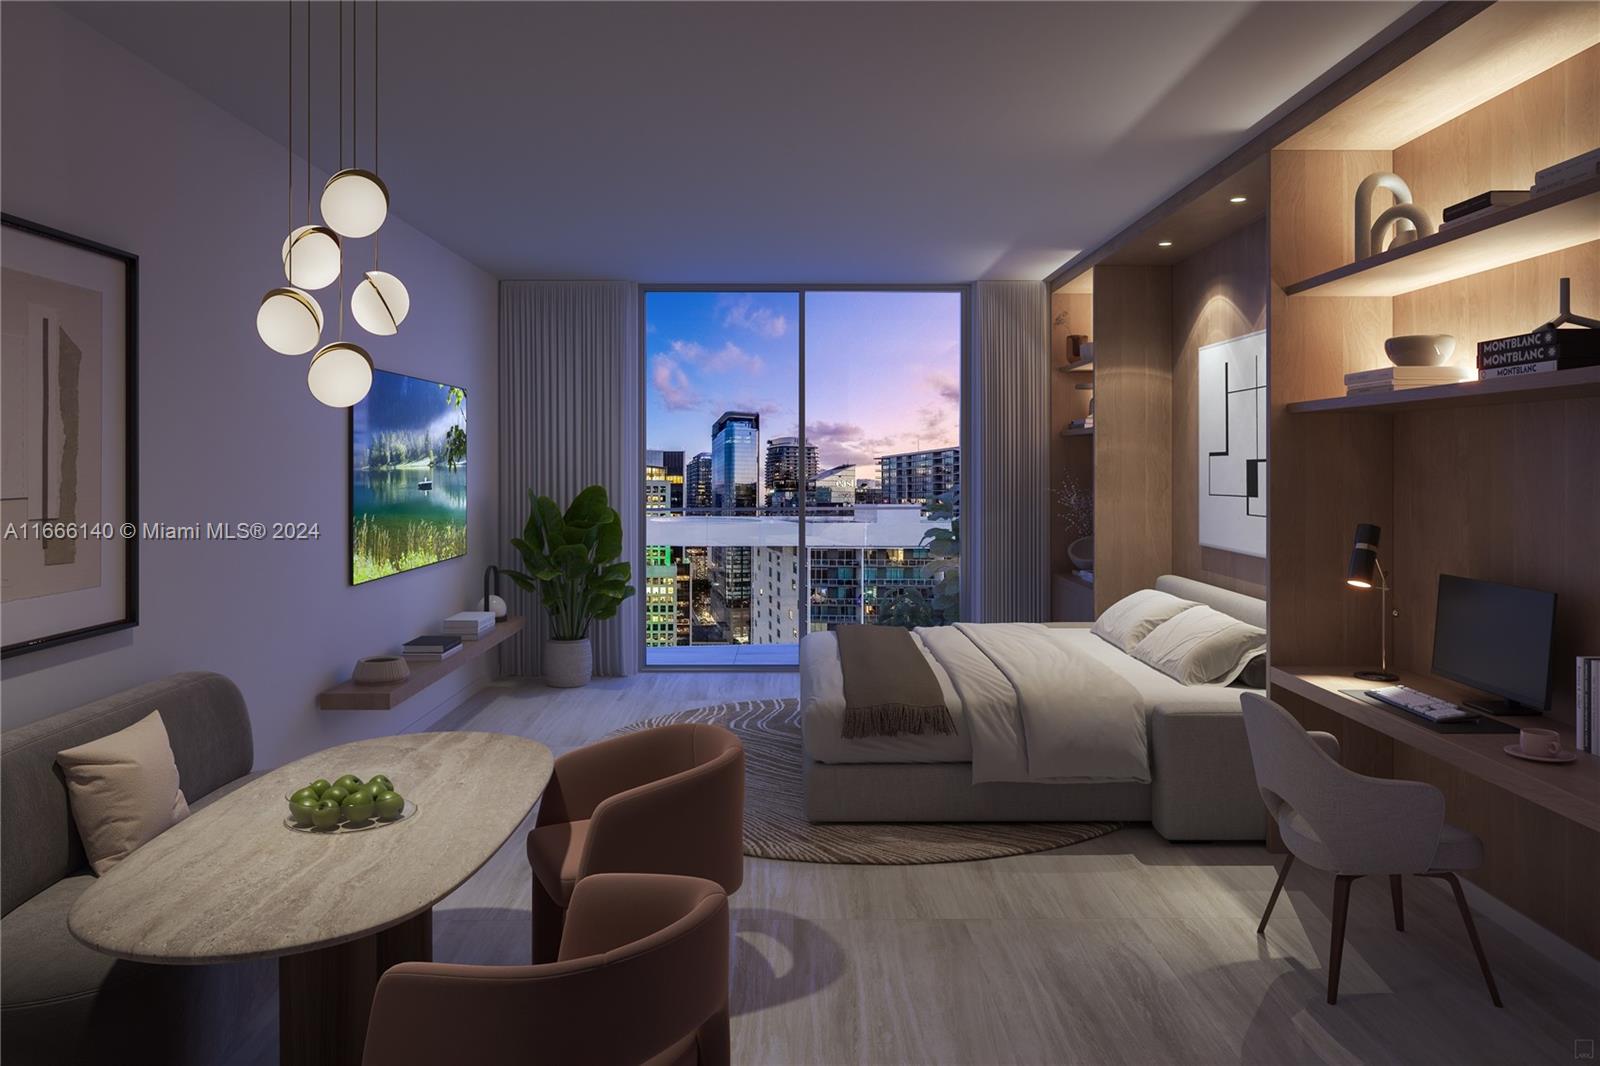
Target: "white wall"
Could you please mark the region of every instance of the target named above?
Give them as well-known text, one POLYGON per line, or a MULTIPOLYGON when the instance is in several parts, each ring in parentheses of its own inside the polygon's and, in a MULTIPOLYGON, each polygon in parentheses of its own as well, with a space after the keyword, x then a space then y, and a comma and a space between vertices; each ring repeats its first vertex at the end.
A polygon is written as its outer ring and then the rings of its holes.
MULTIPOLYGON (((7 728, 177 670, 215 669, 238 682, 252 712, 259 769, 346 739, 396 732, 439 709, 483 674, 468 667, 391 712, 318 711, 315 694, 345 677, 361 655, 389 651, 477 597, 495 529, 497 300, 495 280, 392 215, 382 232, 383 265, 408 283, 413 307, 398 338, 368 338, 349 323, 380 367, 446 381, 467 389, 469 422, 469 556, 357 588, 347 584, 347 414, 317 404, 305 387, 306 358, 280 357, 261 345, 253 326, 260 294, 282 281, 276 257, 285 229, 286 150, 50 5, 6 4, 3 8, 3 118, 0 122, 0 202, 6 212, 136 253, 140 257, 139 422, 141 521, 177 522, 290 520, 321 523, 316 542, 145 542, 140 549, 140 623, 136 629, 8 659, 0 668, 0 713, 7 728)), ((391 187, 397 211, 404 215, 406 189, 391 187)), ((318 293, 330 316, 338 301, 318 293)))

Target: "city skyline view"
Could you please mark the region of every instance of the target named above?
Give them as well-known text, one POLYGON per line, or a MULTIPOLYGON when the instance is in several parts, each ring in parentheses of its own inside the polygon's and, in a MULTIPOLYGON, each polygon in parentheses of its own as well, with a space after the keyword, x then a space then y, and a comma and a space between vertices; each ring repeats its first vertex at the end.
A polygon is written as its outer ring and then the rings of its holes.
MULTIPOLYGON (((808 291, 806 295, 807 443, 816 446, 823 469, 850 464, 873 466, 877 456, 955 446, 959 444, 960 294, 954 292, 808 291), (884 404, 884 388, 892 388, 896 403, 884 404)), ((712 424, 726 411, 746 411, 760 415, 760 440, 798 435, 800 296, 795 292, 734 292, 672 291, 646 294, 647 447, 692 455, 710 449, 712 424)))

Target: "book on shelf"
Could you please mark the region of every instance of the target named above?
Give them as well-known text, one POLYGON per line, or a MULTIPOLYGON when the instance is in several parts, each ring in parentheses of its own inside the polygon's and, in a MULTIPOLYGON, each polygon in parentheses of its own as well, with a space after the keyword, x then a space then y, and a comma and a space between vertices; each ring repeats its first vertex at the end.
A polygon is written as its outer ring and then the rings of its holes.
POLYGON ((1481 380, 1492 380, 1526 375, 1588 368, 1600 366, 1600 358, 1552 358, 1539 361, 1527 362, 1481 370, 1479 375, 1481 380))
POLYGON ((1543 183, 1536 184, 1530 189, 1531 197, 1538 197, 1550 194, 1591 180, 1600 174, 1600 164, 1584 170, 1576 171, 1566 177, 1553 179, 1543 183))
POLYGON ((1470 379, 1473 375, 1468 368, 1451 365, 1418 367, 1392 366, 1346 374, 1344 378, 1347 395, 1386 392, 1451 384, 1470 379))
POLYGON ((1462 221, 1491 209, 1521 203, 1527 200, 1531 194, 1526 190, 1490 190, 1444 208, 1442 214, 1442 220, 1446 223, 1462 221))
POLYGON ((1542 366, 1548 370, 1600 365, 1600 329, 1581 328, 1541 328, 1530 333, 1480 342, 1477 347, 1477 365, 1481 376, 1508 376, 1499 372, 1526 373, 1521 367, 1542 366))
POLYGON ((459 650, 461 637, 451 634, 428 634, 413 639, 402 646, 402 653, 408 657, 415 655, 442 657, 459 650))
POLYGON ((443 621, 443 629, 446 634, 459 636, 464 639, 475 640, 485 633, 493 629, 495 622, 492 612, 462 611, 448 617, 443 621))
POLYGON ((1595 148, 1535 172, 1534 183, 1536 187, 1555 181, 1564 180, 1574 175, 1593 176, 1600 167, 1600 148, 1595 148))
POLYGON ((1578 656, 1575 661, 1577 666, 1575 712, 1576 750, 1600 755, 1600 656, 1578 656))
POLYGON ((441 651, 405 650, 403 656, 408 662, 440 662, 460 652, 460 646, 456 645, 441 651))

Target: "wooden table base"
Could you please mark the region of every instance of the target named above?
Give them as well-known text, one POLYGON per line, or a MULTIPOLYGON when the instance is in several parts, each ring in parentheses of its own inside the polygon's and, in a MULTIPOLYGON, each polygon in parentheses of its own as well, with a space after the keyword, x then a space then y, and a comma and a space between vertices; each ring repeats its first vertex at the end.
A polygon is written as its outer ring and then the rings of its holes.
POLYGON ((431 908, 409 920, 379 933, 340 945, 284 957, 279 959, 280 1057, 281 1066, 350 1066, 362 1059, 368 1021, 378 978, 391 966, 403 961, 432 961, 432 915, 431 908))

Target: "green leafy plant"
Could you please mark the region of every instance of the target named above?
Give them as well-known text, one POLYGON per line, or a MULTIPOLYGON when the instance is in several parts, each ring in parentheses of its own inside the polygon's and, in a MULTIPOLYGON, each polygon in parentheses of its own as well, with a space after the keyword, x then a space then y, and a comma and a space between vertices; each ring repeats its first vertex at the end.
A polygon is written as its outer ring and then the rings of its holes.
POLYGON ((947 523, 925 530, 921 544, 929 550, 930 558, 923 571, 934 581, 930 607, 942 625, 960 620, 960 522, 957 490, 951 490, 937 496, 924 506, 925 517, 947 523))
POLYGON ((630 584, 631 564, 618 561, 622 553, 622 529, 619 514, 610 506, 603 486, 593 485, 580 492, 564 513, 552 499, 529 490, 531 510, 522 535, 511 542, 521 555, 526 571, 507 571, 505 575, 525 590, 538 592, 550 619, 553 640, 578 640, 586 638, 590 621, 613 618, 622 602, 636 591, 630 584))

